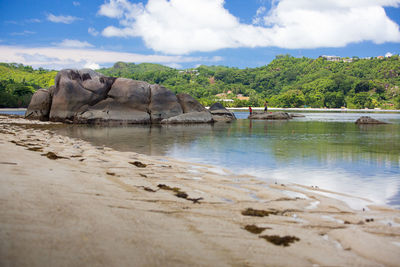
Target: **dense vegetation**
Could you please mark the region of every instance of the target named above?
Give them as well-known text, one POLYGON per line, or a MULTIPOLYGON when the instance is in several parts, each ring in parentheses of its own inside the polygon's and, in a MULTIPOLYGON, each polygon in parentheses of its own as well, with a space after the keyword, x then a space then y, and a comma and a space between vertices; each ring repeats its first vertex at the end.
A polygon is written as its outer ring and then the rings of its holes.
POLYGON ((25 66, 21 64, 14 64, 0 63, 0 108, 11 107, 9 108, 23 107, 27 107, 32 95, 37 89, 46 88, 54 84, 54 79, 57 72, 55 71, 48 71, 40 68, 36 70, 29 66, 25 66))
POLYGON ((197 68, 182 71, 154 64, 136 64, 118 62, 111 68, 98 70, 106 75, 136 79, 162 84, 177 93, 186 92, 201 100, 203 104, 208 105, 215 101, 215 95, 222 93, 228 93, 225 98, 232 98, 235 102, 225 102, 226 105, 235 106, 262 106, 266 99, 271 106, 288 107, 319 107, 338 108, 344 106, 350 108, 400 108, 400 60, 398 55, 382 59, 375 58, 369 59, 352 58, 353 62, 337 62, 329 61, 323 58, 312 59, 308 58, 295 58, 288 55, 280 55, 268 65, 262 67, 241 69, 218 66, 201 66, 197 68), (248 96, 249 100, 241 100, 234 97, 238 95, 248 96))
MULTIPOLYGON (((268 65, 256 68, 239 69, 221 66, 200 66, 194 69, 179 70, 156 64, 145 63, 139 64, 119 62, 115 63, 113 67, 96 70, 108 76, 123 77, 161 84, 167 87, 176 93, 186 92, 198 99, 206 106, 223 99, 232 99, 223 103, 228 106, 262 106, 267 99, 270 106, 281 107, 319 107, 338 108, 342 107, 355 108, 400 108, 400 59, 398 55, 380 59, 376 58, 364 59, 353 58, 351 62, 346 62, 342 59, 336 62, 321 58, 314 59, 308 58, 297 58, 287 55, 279 55, 268 65)), ((0 64, 0 78, 1 82, 0 93, 0 105, 4 106, 3 94, 13 95, 20 99, 20 95, 25 95, 40 87, 47 87, 52 84, 56 71, 34 70, 28 66, 12 64, 0 64), (8 83, 19 84, 14 88, 8 83)))

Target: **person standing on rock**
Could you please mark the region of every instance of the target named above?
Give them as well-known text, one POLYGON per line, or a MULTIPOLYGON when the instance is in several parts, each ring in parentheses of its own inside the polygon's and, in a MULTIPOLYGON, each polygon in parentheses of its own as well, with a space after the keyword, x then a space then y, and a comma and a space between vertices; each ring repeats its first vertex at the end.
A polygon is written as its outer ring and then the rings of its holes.
POLYGON ((264 106, 264 113, 267 113, 268 111, 268 103, 269 102, 265 101, 264 106))
POLYGON ((249 111, 250 117, 252 114, 252 109, 250 105, 249 107, 249 111))

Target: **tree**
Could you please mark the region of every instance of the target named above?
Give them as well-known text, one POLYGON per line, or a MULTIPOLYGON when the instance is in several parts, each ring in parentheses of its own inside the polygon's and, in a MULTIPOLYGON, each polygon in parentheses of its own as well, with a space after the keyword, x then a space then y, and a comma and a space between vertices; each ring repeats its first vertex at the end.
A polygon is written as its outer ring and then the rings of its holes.
POLYGON ((356 108, 373 108, 372 101, 368 92, 362 92, 355 94, 355 95, 352 100, 352 101, 356 108))
POLYGON ((341 92, 328 92, 325 94, 324 105, 325 107, 332 108, 339 108, 345 105, 345 101, 344 94, 341 92))
POLYGON ((367 92, 371 89, 371 85, 370 81, 364 80, 362 80, 356 84, 354 89, 355 93, 366 92, 367 92))
POLYGON ((285 92, 278 97, 279 101, 282 107, 292 108, 297 107, 301 107, 305 102, 305 98, 303 93, 299 90, 290 90, 286 92, 285 92))

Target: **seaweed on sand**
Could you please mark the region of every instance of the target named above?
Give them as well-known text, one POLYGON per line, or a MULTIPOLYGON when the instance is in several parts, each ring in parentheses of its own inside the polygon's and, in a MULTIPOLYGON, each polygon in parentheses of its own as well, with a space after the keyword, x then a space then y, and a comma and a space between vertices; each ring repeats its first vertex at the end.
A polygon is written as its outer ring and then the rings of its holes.
POLYGON ((180 192, 180 188, 176 187, 171 187, 167 185, 163 184, 158 184, 158 186, 157 187, 161 189, 166 190, 172 191, 178 193, 176 192, 180 192))
POLYGON ((278 246, 282 246, 286 247, 290 246, 290 244, 301 240, 297 237, 293 236, 281 236, 283 237, 276 235, 264 235, 259 237, 262 238, 273 244, 278 246))
POLYGON ((251 233, 255 234, 259 234, 263 232, 263 231, 268 228, 264 227, 259 227, 253 224, 254 225, 246 225, 244 229, 251 233))
POLYGON ((139 168, 145 168, 147 165, 139 161, 135 161, 133 162, 128 162, 131 164, 139 168))
POLYGON ((148 187, 143 187, 144 190, 150 192, 155 192, 157 191, 153 189, 148 187))
POLYGON ((275 210, 269 210, 271 211, 264 210, 260 210, 249 208, 248 208, 240 213, 243 214, 241 215, 248 216, 263 217, 268 216, 272 214, 273 215, 277 215, 279 212, 275 210))
POLYGON ((39 152, 43 152, 43 148, 38 146, 34 146, 36 147, 28 147, 27 150, 32 151, 39 152))
POLYGON ((174 192, 176 197, 185 199, 193 202, 194 203, 200 203, 199 201, 203 199, 204 198, 189 198, 188 194, 180 189, 181 188, 175 187, 171 187, 167 185, 163 184, 158 184, 158 186, 157 187, 164 190, 172 191, 174 192))
POLYGON ((53 152, 48 152, 44 154, 40 154, 43 156, 47 156, 46 157, 52 160, 61 159, 68 159, 65 157, 59 156, 57 155, 53 152))

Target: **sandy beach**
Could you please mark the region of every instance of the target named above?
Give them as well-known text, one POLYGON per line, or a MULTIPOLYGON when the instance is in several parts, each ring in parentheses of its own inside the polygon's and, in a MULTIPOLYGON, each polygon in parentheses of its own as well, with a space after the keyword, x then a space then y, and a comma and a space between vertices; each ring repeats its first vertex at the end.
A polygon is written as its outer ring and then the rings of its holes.
POLYGON ((340 193, 328 192, 322 188, 293 184, 269 184, 245 175, 240 176, 215 167, 178 161, 170 158, 146 156, 132 152, 120 152, 104 146, 96 147, 87 142, 55 134, 52 123, 26 120, 15 116, 0 115, 0 266, 356 266, 400 266, 400 211, 384 206, 370 205, 367 199, 357 199, 366 203, 363 209, 353 210, 340 197, 353 198, 340 193), (329 193, 338 197, 328 197, 322 193, 329 193))

